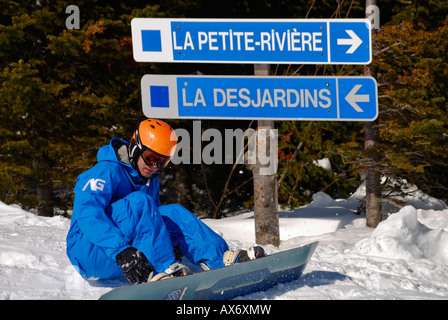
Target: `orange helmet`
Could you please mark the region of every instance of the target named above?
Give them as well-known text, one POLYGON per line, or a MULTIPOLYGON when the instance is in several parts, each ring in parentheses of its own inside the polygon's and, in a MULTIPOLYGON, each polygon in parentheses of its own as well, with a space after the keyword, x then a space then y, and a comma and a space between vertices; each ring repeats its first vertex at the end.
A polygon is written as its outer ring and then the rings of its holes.
POLYGON ((139 124, 133 135, 129 149, 129 156, 132 164, 135 166, 140 155, 148 165, 157 165, 159 169, 163 169, 168 164, 176 149, 177 143, 177 137, 171 126, 161 120, 153 119, 146 119, 139 124))

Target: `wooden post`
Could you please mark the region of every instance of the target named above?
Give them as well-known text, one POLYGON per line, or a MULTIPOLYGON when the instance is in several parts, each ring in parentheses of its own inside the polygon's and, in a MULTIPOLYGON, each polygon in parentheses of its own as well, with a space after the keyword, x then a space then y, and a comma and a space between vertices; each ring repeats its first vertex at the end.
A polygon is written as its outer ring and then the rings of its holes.
MULTIPOLYGON (((381 221, 381 188, 380 181, 381 177, 380 166, 380 156, 378 152, 379 137, 378 120, 371 122, 365 122, 364 128, 365 132, 365 138, 364 147, 367 153, 366 178, 366 226, 375 228, 381 221)), ((377 2, 376 0, 366 0, 366 9, 370 6, 376 6, 377 2)), ((364 66, 364 75, 372 76, 371 71, 369 66, 364 66)), ((374 33, 376 29, 372 28, 371 32, 374 33)), ((369 16, 366 11, 366 19, 369 16)))
MULTIPOLYGON (((254 183, 254 215, 255 223, 256 243, 262 245, 271 244, 278 247, 280 243, 279 226, 278 201, 277 174, 261 175, 259 169, 267 166, 260 163, 257 155, 257 162, 253 169, 254 183)), ((270 64, 254 64, 254 75, 266 76, 270 74, 270 64)), ((266 135, 257 135, 257 154, 260 149, 260 145, 264 145, 266 150, 270 150, 270 137, 266 135)), ((263 129, 274 129, 274 120, 258 120, 258 130, 263 129)))

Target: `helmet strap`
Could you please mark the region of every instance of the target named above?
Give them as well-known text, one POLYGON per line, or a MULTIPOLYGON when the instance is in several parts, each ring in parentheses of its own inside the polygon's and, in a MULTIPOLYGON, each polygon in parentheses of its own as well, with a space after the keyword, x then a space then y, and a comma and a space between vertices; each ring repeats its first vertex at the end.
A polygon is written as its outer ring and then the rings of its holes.
POLYGON ((129 161, 133 167, 138 169, 138 165, 137 164, 138 158, 140 155, 141 151, 135 142, 135 141, 136 140, 132 139, 130 144, 128 148, 129 161))

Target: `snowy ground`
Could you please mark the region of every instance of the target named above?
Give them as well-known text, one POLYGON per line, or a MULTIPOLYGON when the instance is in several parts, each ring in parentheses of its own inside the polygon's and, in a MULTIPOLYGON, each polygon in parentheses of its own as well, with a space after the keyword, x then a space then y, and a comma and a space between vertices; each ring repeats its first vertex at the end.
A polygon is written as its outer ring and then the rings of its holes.
MULTIPOLYGON (((294 300, 299 299, 448 299, 448 211, 441 202, 423 195, 406 199, 413 206, 407 206, 394 213, 374 230, 365 227, 365 217, 353 214, 358 204, 355 196, 346 200, 336 201, 323 193, 314 195, 314 201, 307 206, 291 211, 280 211, 281 243, 279 248, 269 246, 265 248, 268 253, 280 251, 318 240, 319 244, 301 279, 294 282, 279 285, 267 291, 240 297, 244 299, 294 300)), ((15 206, 8 206, 0 202, 0 300, 11 299, 96 299, 113 288, 127 283, 124 279, 109 281, 87 281, 81 278, 71 266, 65 254, 65 237, 69 228, 70 220, 59 217, 48 218, 38 217, 15 206)), ((253 212, 234 217, 218 220, 203 220, 227 240, 231 248, 248 247, 254 243, 253 212)))

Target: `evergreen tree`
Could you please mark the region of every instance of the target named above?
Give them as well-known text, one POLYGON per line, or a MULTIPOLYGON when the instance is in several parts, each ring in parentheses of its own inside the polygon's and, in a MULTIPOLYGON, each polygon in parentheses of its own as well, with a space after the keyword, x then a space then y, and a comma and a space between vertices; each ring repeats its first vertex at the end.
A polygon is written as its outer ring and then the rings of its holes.
POLYGON ((141 119, 140 82, 143 66, 137 65, 132 58, 130 30, 130 21, 133 16, 158 16, 157 7, 148 6, 137 10, 134 2, 126 6, 118 1, 101 2, 77 1, 80 11, 80 29, 66 29, 65 22, 68 16, 64 10, 69 4, 64 1, 2 1, 0 27, 0 113, 0 153, 2 160, 0 164, 0 199, 9 203, 17 202, 27 207, 38 207, 39 214, 52 215, 54 202, 59 201, 58 205, 63 208, 66 198, 65 186, 72 191, 75 177, 94 163, 98 147, 108 142, 110 136, 129 134, 137 121, 141 119), (53 186, 59 196, 53 199, 53 186))
MULTIPOLYGON (((140 79, 146 73, 194 74, 253 74, 253 65, 163 64, 137 63, 133 60, 130 22, 133 17, 244 18, 364 18, 364 1, 276 1, 191 1, 187 0, 149 1, 76 1, 80 11, 80 29, 67 29, 65 23, 69 15, 64 11, 71 2, 38 0, 14 1, 0 2, 0 161, 0 200, 40 209, 41 214, 51 214, 53 205, 66 209, 70 208, 76 176, 96 163, 96 151, 114 136, 129 139, 136 125, 143 117, 141 106, 140 79)), ((382 28, 375 40, 375 54, 372 66, 379 83, 382 169, 384 174, 406 178, 436 196, 447 198, 446 151, 446 48, 446 24, 440 23, 447 15, 448 1, 400 1, 386 0, 381 2, 381 24, 391 24, 382 28)), ((312 122, 289 122, 277 121, 276 125, 281 137, 279 152, 279 182, 280 204, 292 206, 308 203, 311 193, 324 190, 333 196, 346 196, 356 188, 358 170, 362 170, 363 148, 362 123, 312 122), (317 167, 315 161, 324 157, 331 158, 333 172, 317 167)), ((172 174, 163 175, 164 194, 170 195, 171 186, 181 189, 187 197, 172 197, 172 201, 182 201, 208 213, 216 211, 216 202, 221 201, 220 213, 234 209, 243 202, 250 206, 252 196, 250 170, 243 166, 235 170, 229 165, 204 166, 198 165, 184 165, 172 174), (175 175, 190 176, 183 180, 174 179, 175 175), (244 173, 228 177, 231 171, 244 173), (224 192, 228 194, 223 201, 219 200, 224 192)), ((339 66, 290 66, 280 65, 271 67, 275 75, 360 75, 363 67, 339 66)), ((203 125, 224 128, 247 128, 249 123, 215 121, 203 125)), ((170 121, 174 127, 191 127, 191 121, 170 121)))
MULTIPOLYGON (((447 147, 448 127, 447 103, 448 99, 447 81, 448 71, 448 19, 439 26, 428 30, 424 23, 415 25, 411 22, 404 22, 399 25, 386 27, 377 34, 376 42, 380 55, 375 59, 374 66, 380 87, 382 110, 380 116, 380 132, 383 174, 389 177, 402 177, 432 195, 446 199, 448 198, 446 183, 447 175, 448 151, 447 147)), ((427 25, 435 25, 433 21, 427 25)))

